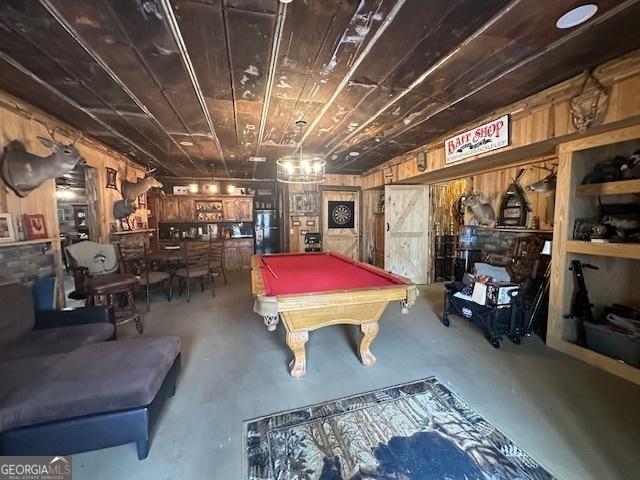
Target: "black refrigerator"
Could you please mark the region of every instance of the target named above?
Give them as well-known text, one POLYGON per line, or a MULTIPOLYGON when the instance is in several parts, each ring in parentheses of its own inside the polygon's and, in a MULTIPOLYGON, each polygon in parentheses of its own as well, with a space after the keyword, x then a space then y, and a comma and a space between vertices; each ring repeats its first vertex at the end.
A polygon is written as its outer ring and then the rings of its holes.
POLYGON ((255 254, 280 253, 280 236, 278 215, 278 211, 274 209, 256 209, 254 212, 254 223, 255 233, 254 237, 255 247, 255 254))

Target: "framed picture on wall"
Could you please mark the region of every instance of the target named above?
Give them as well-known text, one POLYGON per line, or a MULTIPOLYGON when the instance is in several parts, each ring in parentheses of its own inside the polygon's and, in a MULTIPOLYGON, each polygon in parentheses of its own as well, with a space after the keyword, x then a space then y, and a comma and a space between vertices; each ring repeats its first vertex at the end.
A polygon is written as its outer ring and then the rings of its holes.
POLYGON ((289 214, 294 215, 301 216, 316 215, 318 211, 318 192, 290 192, 290 209, 289 214))
POLYGON ((11 242, 15 241, 15 236, 13 227, 12 218, 11 214, 7 213, 0 213, 0 243, 5 242, 11 242))
POLYGON ((116 180, 117 176, 117 172, 114 168, 106 167, 106 188, 111 189, 116 189, 117 191, 116 180))
POLYGON ((49 238, 48 237, 45 219, 43 214, 24 214, 24 222, 26 235, 28 240, 43 239, 49 238))

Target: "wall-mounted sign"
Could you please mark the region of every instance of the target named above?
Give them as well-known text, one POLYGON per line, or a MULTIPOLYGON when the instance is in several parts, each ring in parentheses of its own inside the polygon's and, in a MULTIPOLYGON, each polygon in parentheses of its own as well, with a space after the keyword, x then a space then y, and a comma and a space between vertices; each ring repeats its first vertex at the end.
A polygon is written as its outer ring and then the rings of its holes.
POLYGON ((469 157, 482 153, 502 148, 508 146, 510 142, 509 131, 509 114, 457 135, 445 141, 446 164, 450 164, 469 157))

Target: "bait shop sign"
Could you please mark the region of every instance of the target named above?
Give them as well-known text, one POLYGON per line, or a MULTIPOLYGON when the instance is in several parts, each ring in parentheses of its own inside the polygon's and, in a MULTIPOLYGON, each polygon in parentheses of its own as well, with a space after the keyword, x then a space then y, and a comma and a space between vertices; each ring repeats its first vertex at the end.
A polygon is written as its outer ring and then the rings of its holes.
POLYGON ((509 135, 509 115, 508 114, 499 118, 460 134, 445 141, 446 164, 454 163, 460 160, 482 153, 502 148, 509 145, 510 140, 509 135))

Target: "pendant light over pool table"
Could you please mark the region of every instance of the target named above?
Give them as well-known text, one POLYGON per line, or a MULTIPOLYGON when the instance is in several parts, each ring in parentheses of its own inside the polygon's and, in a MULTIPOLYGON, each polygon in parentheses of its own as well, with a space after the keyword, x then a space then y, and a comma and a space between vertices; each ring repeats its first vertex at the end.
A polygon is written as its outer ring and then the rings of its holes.
MULTIPOLYGON (((326 162, 322 156, 313 154, 304 154, 302 148, 302 142, 300 142, 298 153, 293 155, 281 157, 276 161, 277 171, 277 179, 279 182, 293 184, 313 184, 325 182, 325 170, 326 162)), ((301 133, 306 124, 305 120, 297 120, 296 125, 301 133)))

